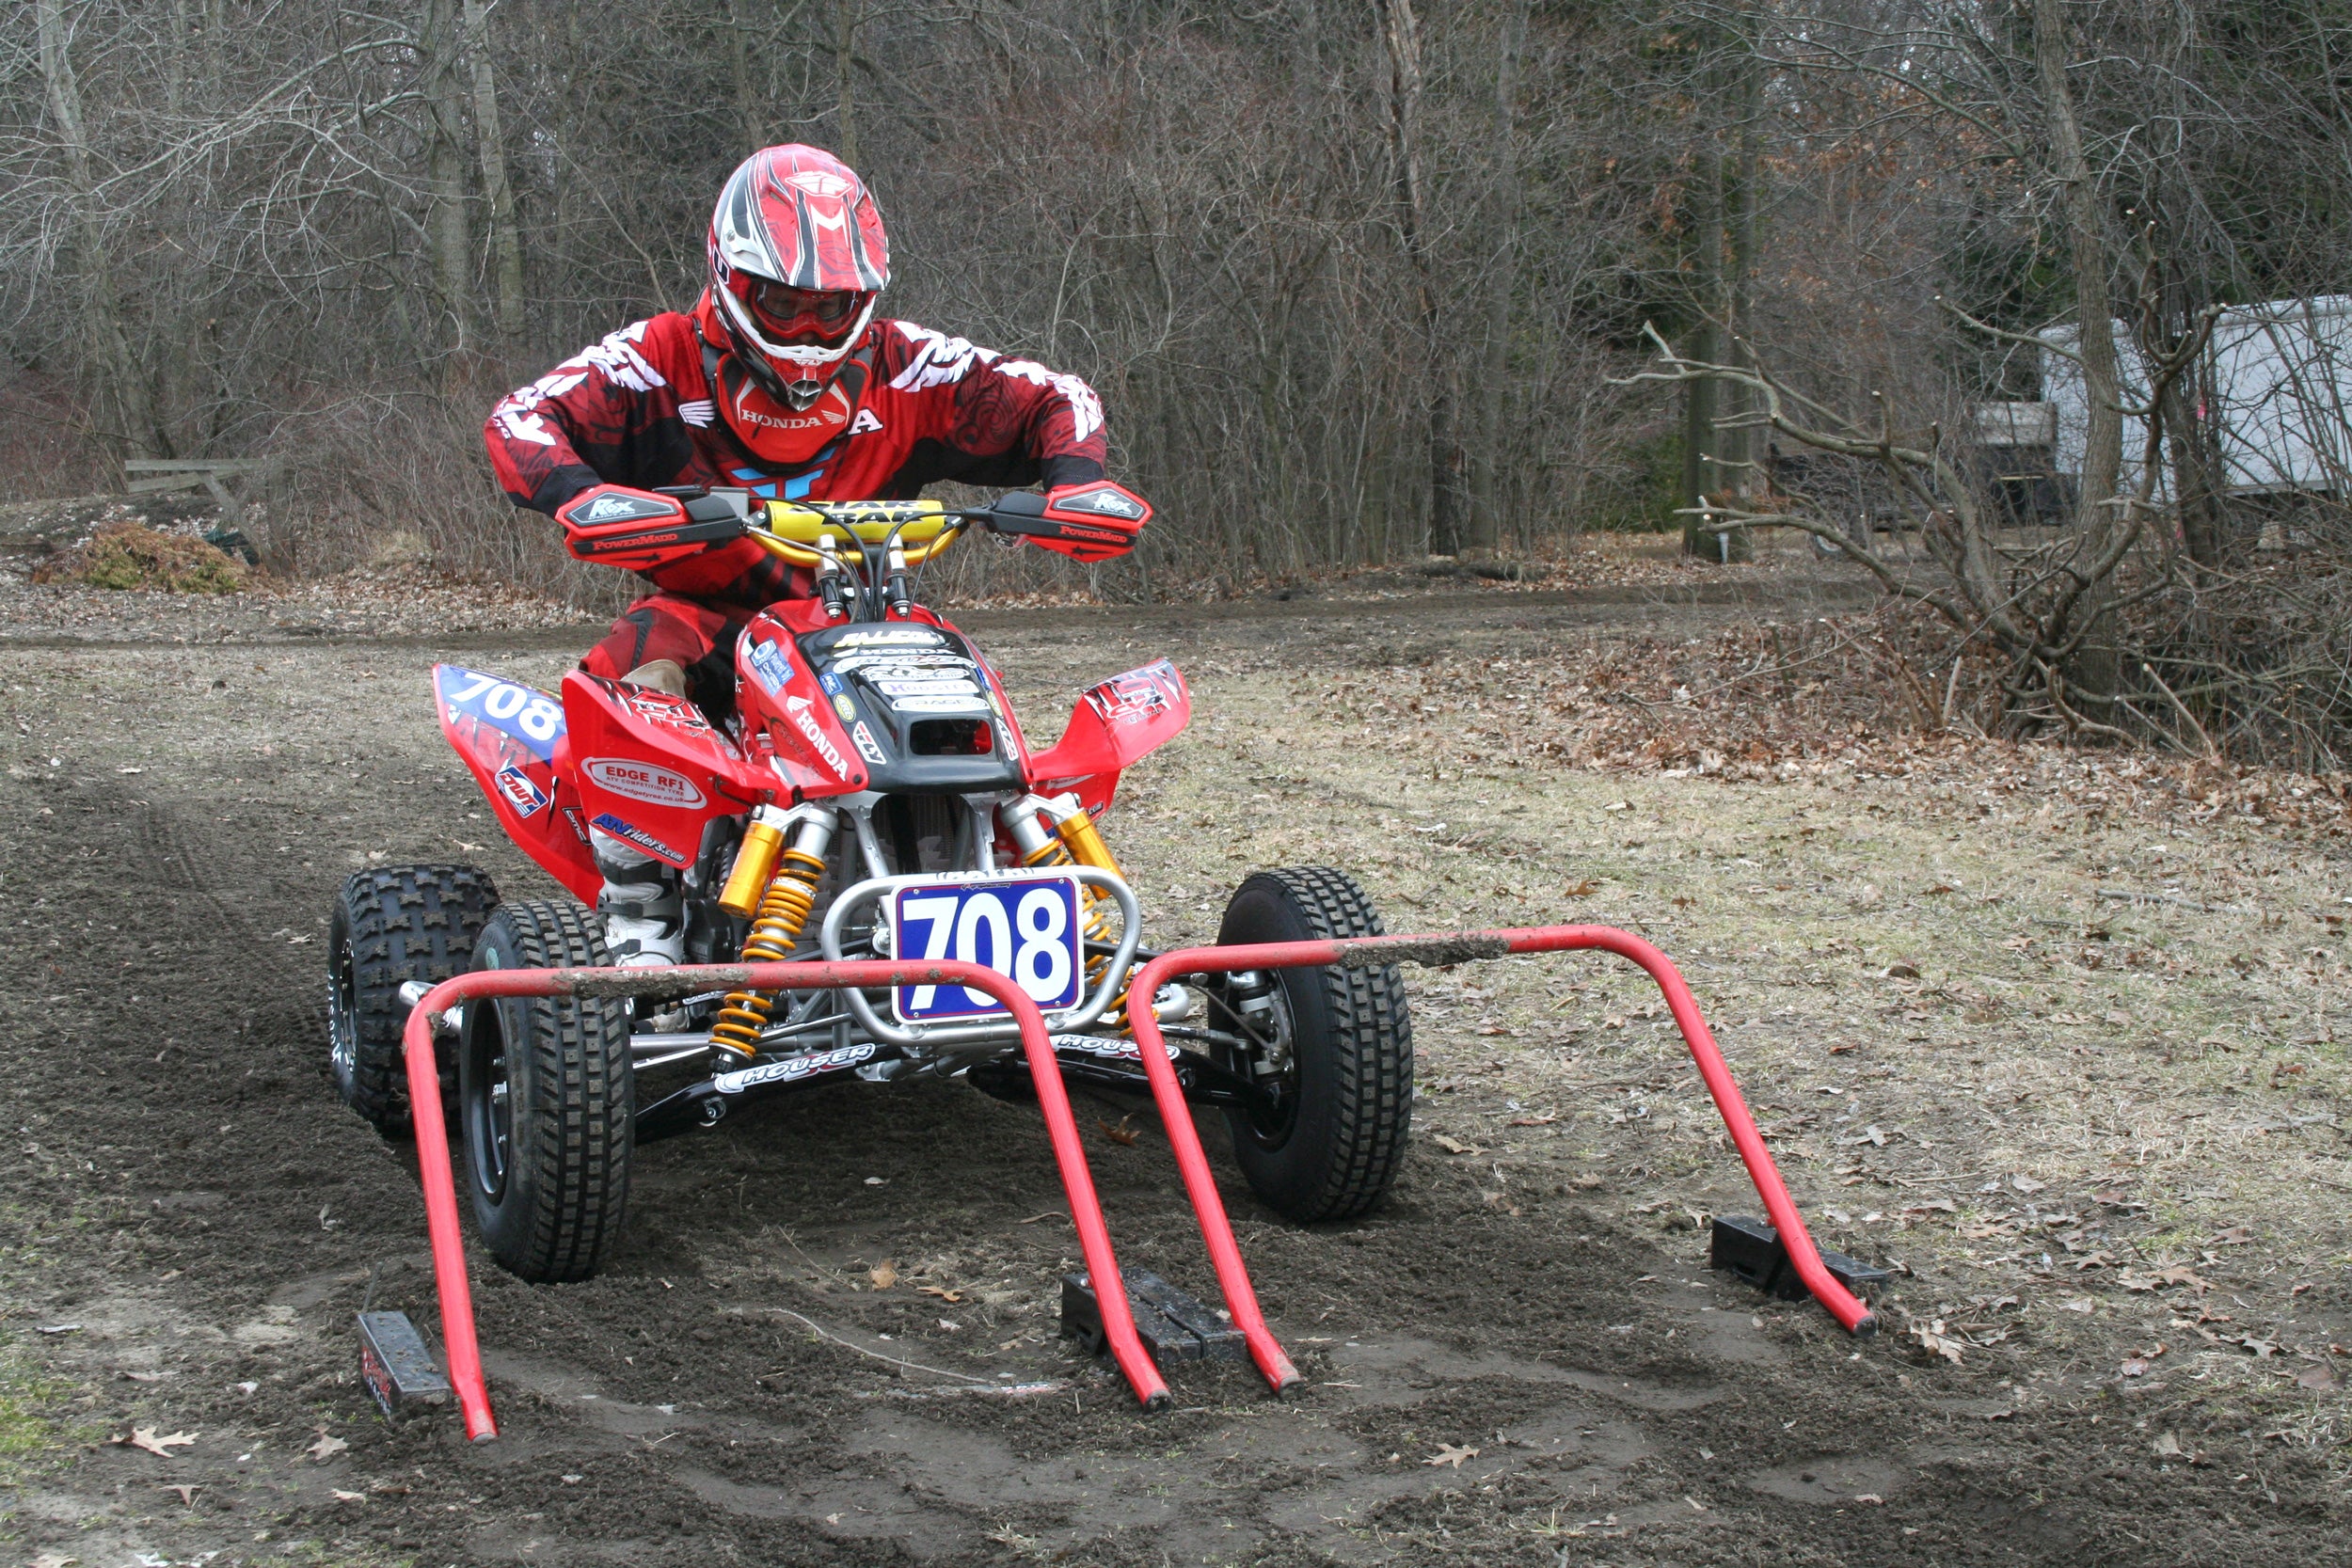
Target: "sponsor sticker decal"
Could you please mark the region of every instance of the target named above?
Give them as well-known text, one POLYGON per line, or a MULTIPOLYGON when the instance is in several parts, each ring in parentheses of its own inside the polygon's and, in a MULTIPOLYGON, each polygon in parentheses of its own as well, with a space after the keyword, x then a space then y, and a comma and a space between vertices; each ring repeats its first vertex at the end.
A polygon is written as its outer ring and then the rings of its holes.
POLYGON ((890 699, 890 705, 895 711, 932 713, 981 713, 989 711, 988 705, 976 690, 962 695, 915 695, 890 699))
POLYGON ((603 813, 592 819, 594 828, 625 841, 658 857, 673 862, 683 863, 688 857, 644 831, 610 813, 603 813))
MULTIPOLYGON (((1141 1063, 1140 1048, 1132 1039, 1118 1039, 1073 1034, 1056 1034, 1048 1037, 1057 1053, 1073 1052, 1107 1059, 1141 1063)), ((1163 1049, 1171 1061, 1179 1056, 1181 1051, 1175 1044, 1163 1040, 1163 1049)))
POLYGON ((836 693, 831 698, 834 708, 845 722, 852 722, 856 721, 857 715, 855 705, 848 696, 836 693))
POLYGON ((705 804, 705 794, 690 778, 653 764, 620 758, 590 758, 581 765, 583 774, 600 787, 612 793, 646 803, 681 808, 694 808, 705 804))
POLYGON ((919 680, 877 680, 873 683, 886 697, 930 695, 978 695, 977 687, 967 677, 943 672, 938 678, 919 680))
POLYGON ((946 641, 938 632, 921 626, 895 626, 891 627, 853 630, 844 633, 835 640, 834 646, 866 647, 882 646, 938 646, 946 641))
POLYGON ((886 762, 886 757, 868 727, 861 721, 854 723, 851 729, 851 737, 858 751, 870 764, 881 766, 886 762))
POLYGON ((849 771, 844 759, 813 716, 812 709, 814 705, 807 698, 795 695, 787 698, 785 705, 793 722, 810 745, 837 776, 847 779, 849 771))
POLYGON ((509 765, 495 774, 494 783, 499 793, 521 818, 531 818, 549 803, 549 797, 518 767, 509 765))
POLYGON ((827 670, 819 673, 819 684, 827 693, 837 696, 843 693, 845 686, 840 676, 832 670, 827 670))
POLYGON ((794 1082, 818 1073, 835 1071, 858 1065, 874 1055, 875 1047, 870 1042, 803 1054, 733 1071, 715 1074, 711 1081, 712 1087, 722 1094, 737 1094, 767 1084, 794 1082))
POLYGON ((793 676, 793 667, 788 654, 776 641, 755 640, 751 645, 747 659, 755 676, 770 694, 778 694, 793 676))

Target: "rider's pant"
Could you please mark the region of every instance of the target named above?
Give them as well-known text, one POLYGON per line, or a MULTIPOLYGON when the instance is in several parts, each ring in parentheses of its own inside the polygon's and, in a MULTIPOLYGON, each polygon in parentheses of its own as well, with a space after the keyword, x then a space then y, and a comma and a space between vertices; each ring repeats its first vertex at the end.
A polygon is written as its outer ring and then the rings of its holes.
POLYGON ((716 720, 733 711, 735 705, 735 647, 740 632, 756 611, 738 605, 657 592, 636 601, 615 620, 610 632, 584 655, 580 668, 592 674, 619 680, 645 664, 667 659, 685 671, 688 695, 716 720))

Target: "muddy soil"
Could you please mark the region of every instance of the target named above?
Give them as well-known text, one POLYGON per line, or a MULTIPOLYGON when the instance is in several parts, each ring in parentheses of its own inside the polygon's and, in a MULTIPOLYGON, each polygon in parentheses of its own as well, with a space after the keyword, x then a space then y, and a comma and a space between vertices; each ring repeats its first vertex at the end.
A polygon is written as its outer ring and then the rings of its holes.
MULTIPOLYGON (((475 1257, 475 1296, 503 1436, 469 1447, 452 1416, 388 1426, 357 1384, 351 1318, 365 1294, 436 1324, 411 1148, 384 1142, 338 1104, 325 1075, 323 940, 332 889, 360 865, 465 860, 522 898, 553 889, 501 841, 435 726, 423 679, 433 641, 24 646, 6 651, 0 912, 18 942, 0 1012, 0 1544, 25 1563, 2303 1563, 2348 1560, 2334 1342, 2352 1339, 2342 1237, 2341 976, 2342 850, 2223 825, 2165 833, 2205 847, 2147 878, 2172 904, 2100 904, 2082 870, 2146 856, 2144 826, 1942 782, 1820 776, 1739 785, 1549 766, 1502 721, 1560 650, 1672 615, 1696 634, 1750 606, 1462 595, 1371 605, 974 615, 1043 736, 1085 682, 1168 652, 1194 681, 1193 731, 1138 769, 1108 827, 1163 942, 1210 934, 1227 891, 1254 865, 1325 863, 1355 869, 1399 930, 1593 918, 1641 926, 1684 961, 1805 1206, 1836 1246, 1899 1266, 1880 1339, 1851 1341, 1814 1306, 1765 1300, 1706 1269, 1701 1216, 1756 1211, 1678 1048, 1632 971, 1586 958, 1410 973, 1422 1090, 1414 1151, 1388 1206, 1361 1224, 1301 1232, 1223 1183, 1268 1315, 1309 1383, 1278 1403, 1243 1369, 1179 1369, 1177 1410, 1151 1418, 1056 1334, 1057 1280, 1077 1253, 1037 1117, 956 1085, 826 1090, 644 1151, 621 1255, 591 1284, 526 1288, 475 1257), (2092 969, 2069 957, 2103 910, 2106 934, 2165 959, 2092 969)), ((1102 1134, 1127 1107, 1080 1106, 1120 1255, 1213 1299, 1213 1282, 1155 1123, 1131 1145, 1102 1134)), ((586 631, 464 639, 463 660, 551 686, 586 631)))

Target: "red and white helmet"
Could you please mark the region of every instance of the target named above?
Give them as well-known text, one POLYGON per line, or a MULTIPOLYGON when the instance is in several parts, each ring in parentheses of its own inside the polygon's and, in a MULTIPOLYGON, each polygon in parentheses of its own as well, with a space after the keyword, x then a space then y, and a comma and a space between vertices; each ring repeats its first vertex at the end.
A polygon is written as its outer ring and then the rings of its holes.
POLYGON ((878 295, 889 280, 887 240, 879 209, 862 179, 829 151, 794 144, 762 149, 733 172, 717 200, 707 243, 712 298, 733 351, 753 373, 797 411, 814 404, 864 334, 878 295))

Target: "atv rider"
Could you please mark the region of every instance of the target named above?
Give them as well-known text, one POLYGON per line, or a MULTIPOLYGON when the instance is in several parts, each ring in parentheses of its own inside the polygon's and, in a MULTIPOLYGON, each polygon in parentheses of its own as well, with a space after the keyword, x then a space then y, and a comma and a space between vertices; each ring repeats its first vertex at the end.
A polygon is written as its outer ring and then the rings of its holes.
MULTIPOLYGON (((665 486, 742 486, 757 500, 910 499, 935 480, 1009 487, 1043 483, 1050 494, 1104 477, 1104 428, 1098 396, 1081 380, 874 310, 890 274, 882 217, 862 179, 829 152, 803 145, 762 149, 735 169, 720 195, 707 236, 708 285, 691 312, 664 312, 625 327, 498 403, 485 423, 485 440, 501 483, 516 505, 548 513, 599 485, 644 492, 665 486)), ((644 574, 655 590, 632 604, 580 662, 583 672, 688 695, 716 715, 733 710, 735 643, 745 623, 771 602, 813 593, 809 578, 745 537, 644 574)), ((682 906, 674 873, 628 843, 592 828, 611 954, 625 967, 682 961, 682 906)), ((1088 550, 1086 560, 1123 552, 1122 546, 1088 550)))

